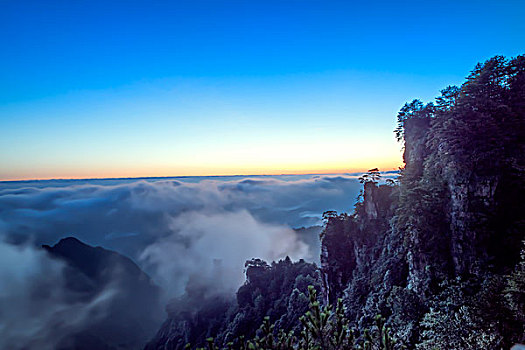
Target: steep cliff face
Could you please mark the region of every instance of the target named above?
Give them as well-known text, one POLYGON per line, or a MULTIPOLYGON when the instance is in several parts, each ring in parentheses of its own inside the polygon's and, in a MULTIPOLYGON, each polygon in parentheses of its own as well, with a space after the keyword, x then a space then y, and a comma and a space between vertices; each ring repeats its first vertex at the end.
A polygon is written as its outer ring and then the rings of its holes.
MULTIPOLYGON (((396 336, 408 349, 508 349, 513 342, 525 342, 525 318, 521 307, 525 298, 525 280, 523 276, 525 253, 525 128, 525 57, 521 56, 509 61, 496 57, 475 68, 463 86, 445 88, 434 104, 425 105, 416 100, 404 106, 398 116, 397 138, 404 141, 404 166, 396 183, 381 184, 373 170, 363 178, 364 192, 353 213, 325 212, 325 224, 321 234, 321 280, 324 302, 333 304, 342 297, 347 318, 361 330, 371 326, 377 313, 386 317, 396 336)), ((223 341, 234 335, 253 335, 255 324, 266 314, 288 329, 304 304, 304 295, 293 289, 290 279, 278 277, 284 271, 257 265, 247 282, 237 293, 237 306, 229 310, 243 310, 237 315, 227 314, 219 335, 223 341), (264 291, 270 283, 288 286, 273 295, 264 291), (276 313, 267 305, 279 305, 276 313), (283 294, 287 307, 282 302, 283 294)), ((175 348, 165 341, 176 334, 192 334, 196 326, 187 326, 187 318, 172 314, 160 333, 154 348, 175 348)), ((306 275, 309 282, 316 282, 314 268, 306 275)), ((297 276, 294 285, 300 280, 304 288, 305 278, 297 276)), ((292 266, 288 260, 282 266, 292 266)))
POLYGON ((322 248, 321 265, 325 301, 333 304, 340 298, 344 298, 349 312, 352 318, 358 321, 362 318, 371 320, 377 313, 377 304, 374 300, 377 296, 374 292, 379 286, 391 288, 394 282, 406 274, 405 264, 399 264, 397 254, 399 242, 391 242, 387 234, 391 231, 390 219, 392 218, 398 195, 396 186, 380 185, 370 180, 364 184, 363 201, 356 204, 356 211, 350 216, 345 214, 337 215, 333 214, 327 217, 325 228, 321 235, 322 248), (371 309, 365 310, 364 305, 369 305, 371 309))
POLYGON ((483 233, 479 228, 487 224, 487 217, 491 211, 495 210, 495 192, 498 182, 498 176, 485 176, 481 177, 473 175, 470 179, 459 179, 453 176, 447 176, 448 187, 450 194, 450 215, 451 247, 454 266, 457 274, 475 274, 479 272, 476 263, 478 261, 486 261, 488 257, 486 247, 476 247, 483 244, 483 233))
POLYGON ((446 88, 437 105, 416 103, 407 104, 402 110, 398 132, 404 139, 404 168, 401 173, 399 186, 389 188, 389 197, 377 195, 389 187, 369 182, 365 183, 363 200, 352 215, 332 215, 327 222, 322 241, 322 272, 327 300, 332 302, 338 297, 344 297, 349 317, 361 325, 367 325, 374 314, 392 315, 391 321, 406 344, 426 343, 429 334, 424 325, 431 322, 447 324, 462 316, 441 301, 445 300, 472 313, 467 319, 481 318, 468 326, 488 334, 495 329, 490 347, 503 344, 510 339, 518 340, 519 328, 496 310, 505 292, 505 274, 517 266, 521 243, 525 239, 524 212, 524 169, 525 114, 522 104, 517 102, 516 94, 525 99, 523 79, 525 62, 523 58, 507 63, 497 58, 474 70, 467 83, 460 88, 446 88), (479 325, 483 321, 492 323, 490 332, 479 325), (431 308, 443 308, 439 317, 432 313, 431 308), (506 64, 519 67, 509 70, 506 64), (486 306, 479 304, 484 297, 486 306))
POLYGON ((323 294, 325 302, 333 304, 342 293, 348 283, 356 264, 356 254, 354 250, 354 243, 348 233, 346 218, 345 216, 340 217, 335 215, 326 217, 327 223, 321 234, 321 255, 320 259, 321 263, 323 294))
MULTIPOLYGON (((502 238, 497 234, 510 225, 502 222, 513 216, 514 224, 519 225, 516 215, 508 213, 505 219, 498 216, 510 202, 509 196, 505 195, 505 201, 499 200, 501 176, 472 174, 466 179, 461 171, 447 174, 435 181, 428 179, 441 164, 427 162, 433 153, 419 138, 427 139, 432 124, 419 122, 406 124, 405 158, 407 162, 399 186, 380 186, 371 182, 365 183, 363 201, 357 204, 354 215, 330 215, 321 237, 322 246, 321 265, 325 301, 333 303, 340 297, 344 298, 348 316, 363 328, 370 325, 375 314, 391 316, 391 324, 396 327, 398 336, 410 347, 422 340, 421 325, 436 300, 440 300, 444 281, 475 280, 467 287, 467 294, 452 300, 459 305, 466 302, 488 277, 487 271, 508 271, 517 261, 510 258, 519 252, 520 244, 497 251, 490 248, 489 242, 498 242, 496 246, 503 247, 502 238), (410 140, 418 140, 415 145, 410 144, 410 140), (506 255, 507 260, 504 264, 500 263, 506 255)), ((508 239, 514 241, 523 239, 523 230, 518 232, 507 231, 508 239)), ((520 205, 515 199, 511 207, 520 205)), ((499 302, 492 298, 489 302, 499 302)), ((515 188, 518 193, 523 189, 515 188)))
POLYGON ((429 129, 431 120, 428 118, 407 119, 404 124, 404 147, 403 160, 405 164, 405 168, 407 171, 412 173, 412 176, 420 176, 422 173, 424 168, 423 164, 429 152, 427 145, 429 129))
POLYGON ((448 218, 446 199, 447 193, 443 190, 441 181, 431 184, 425 180, 425 163, 432 152, 427 145, 431 128, 431 119, 426 117, 406 120, 404 124, 404 141, 405 148, 403 157, 405 164, 401 177, 399 188, 400 198, 399 205, 396 209, 396 216, 392 219, 393 226, 390 235, 398 235, 402 237, 402 244, 397 253, 404 257, 407 267, 407 273, 406 288, 423 297, 427 293, 436 274, 446 275, 450 255, 445 241, 447 236, 446 229, 448 218))

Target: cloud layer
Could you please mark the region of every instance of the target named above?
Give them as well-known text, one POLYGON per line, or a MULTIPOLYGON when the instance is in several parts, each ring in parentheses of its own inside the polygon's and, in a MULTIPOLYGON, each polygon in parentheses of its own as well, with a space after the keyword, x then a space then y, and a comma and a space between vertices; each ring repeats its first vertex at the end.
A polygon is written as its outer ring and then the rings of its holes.
POLYGON ((315 259, 311 251, 291 228, 320 224, 321 214, 326 210, 349 211, 360 188, 356 176, 270 176, 215 178, 192 178, 141 180, 100 180, 0 183, 0 233, 11 243, 30 241, 36 244, 53 244, 63 237, 73 236, 93 246, 100 246, 120 252, 132 258, 169 292, 181 292, 186 282, 196 273, 204 275, 210 272, 219 261, 224 271, 224 280, 236 287, 242 282, 242 269, 245 260, 254 257, 270 260, 285 257, 315 259))
MULTIPOLYGON (((255 257, 270 261, 289 256, 293 259, 316 260, 316 240, 297 233, 293 228, 306 227, 319 224, 325 210, 348 211, 352 206, 361 186, 354 175, 340 176, 278 176, 120 180, 45 181, 0 183, 0 347, 13 348, 36 347, 44 349, 55 348, 60 341, 85 329, 93 329, 93 323, 104 317, 122 291, 115 290, 116 283, 110 284, 89 300, 78 300, 65 285, 64 263, 50 257, 37 247, 42 244, 52 245, 65 236, 73 236, 88 244, 114 250, 131 258, 164 289, 166 297, 174 297, 189 290, 200 293, 232 293, 243 281, 244 261, 255 257)), ((136 305, 149 305, 145 302, 136 305)))
POLYGON ((182 214, 173 220, 173 233, 160 239, 146 248, 140 257, 146 269, 150 271, 156 271, 156 277, 165 288, 169 288, 169 295, 179 294, 191 278, 199 279, 202 287, 210 287, 210 289, 233 292, 243 281, 242 267, 245 261, 253 257, 260 257, 268 261, 272 261, 289 255, 292 259, 309 258, 308 246, 303 242, 299 240, 295 232, 288 227, 262 223, 258 221, 246 210, 234 212, 207 214, 196 212, 182 214))

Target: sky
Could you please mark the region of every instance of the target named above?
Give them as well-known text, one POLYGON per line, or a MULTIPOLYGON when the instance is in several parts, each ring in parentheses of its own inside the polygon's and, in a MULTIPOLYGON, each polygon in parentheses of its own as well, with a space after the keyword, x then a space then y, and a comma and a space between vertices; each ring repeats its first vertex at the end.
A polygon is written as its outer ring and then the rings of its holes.
POLYGON ((496 55, 517 56, 525 47, 524 1, 331 1, 287 0, 201 1, 18 1, 0 1, 0 180, 201 175, 335 173, 361 171, 374 167, 389 171, 401 165, 401 145, 394 141, 395 116, 402 105, 414 98, 430 101, 447 85, 460 84, 475 64, 496 55))

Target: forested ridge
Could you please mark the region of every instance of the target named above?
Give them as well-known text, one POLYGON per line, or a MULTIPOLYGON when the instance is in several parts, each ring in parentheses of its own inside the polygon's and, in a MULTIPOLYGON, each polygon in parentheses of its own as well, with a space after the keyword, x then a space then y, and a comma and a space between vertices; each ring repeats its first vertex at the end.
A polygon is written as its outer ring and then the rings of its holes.
POLYGON ((219 294, 200 295, 189 286, 186 295, 168 305, 168 319, 146 349, 179 349, 205 346, 209 348, 268 349, 508 349, 515 343, 525 342, 525 158, 525 55, 510 59, 497 56, 475 67, 461 87, 449 86, 431 104, 415 100, 403 106, 397 116, 398 124, 394 134, 404 149, 404 165, 397 180, 384 182, 378 169, 373 169, 361 179, 364 189, 351 213, 326 212, 321 238, 321 266, 288 259, 271 263, 256 259, 246 262, 246 281, 234 298, 219 294))

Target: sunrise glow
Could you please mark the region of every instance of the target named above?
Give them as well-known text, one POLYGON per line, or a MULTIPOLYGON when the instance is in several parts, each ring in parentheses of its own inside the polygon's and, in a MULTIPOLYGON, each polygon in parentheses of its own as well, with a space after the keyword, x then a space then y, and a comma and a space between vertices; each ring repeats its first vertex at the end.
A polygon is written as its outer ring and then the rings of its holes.
POLYGON ((402 12, 397 4, 387 2, 374 8, 345 2, 308 2, 308 7, 297 3, 263 2, 160 2, 152 7, 138 1, 122 7, 116 2, 66 3, 22 1, 3 4, 0 22, 9 34, 2 37, 6 51, 0 58, 3 73, 0 97, 0 180, 70 178, 354 172, 371 168, 396 169, 402 164, 401 145, 394 141, 393 132, 399 107, 414 98, 430 100, 446 85, 463 81, 466 72, 477 62, 497 54, 515 55, 522 25, 518 11, 507 11, 505 3, 472 17, 463 16, 472 10, 467 4, 441 3, 439 9, 446 17, 409 5, 402 12), (483 17, 500 18, 496 13, 505 13, 505 24, 471 30, 473 20, 482 21, 483 17), (426 42, 419 34, 439 27, 430 44, 409 48, 406 44, 426 42), (411 26, 398 26, 401 21, 411 26))

